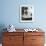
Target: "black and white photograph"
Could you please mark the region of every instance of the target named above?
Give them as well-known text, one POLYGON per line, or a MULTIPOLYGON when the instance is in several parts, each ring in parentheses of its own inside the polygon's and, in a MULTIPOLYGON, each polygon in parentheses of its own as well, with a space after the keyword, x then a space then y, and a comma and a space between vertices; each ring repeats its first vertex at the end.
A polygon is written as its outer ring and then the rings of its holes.
POLYGON ((23 22, 32 22, 34 17, 34 12, 33 14, 34 11, 32 10, 34 10, 32 6, 25 5, 21 5, 20 8, 20 21, 23 22))

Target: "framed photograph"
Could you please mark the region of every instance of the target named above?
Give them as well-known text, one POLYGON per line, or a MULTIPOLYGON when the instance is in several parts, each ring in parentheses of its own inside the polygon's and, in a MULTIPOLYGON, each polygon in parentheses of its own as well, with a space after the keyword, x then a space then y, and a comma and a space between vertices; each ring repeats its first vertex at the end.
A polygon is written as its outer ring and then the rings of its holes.
POLYGON ((20 8, 20 22, 33 22, 34 20, 34 7, 31 5, 21 5, 20 8))

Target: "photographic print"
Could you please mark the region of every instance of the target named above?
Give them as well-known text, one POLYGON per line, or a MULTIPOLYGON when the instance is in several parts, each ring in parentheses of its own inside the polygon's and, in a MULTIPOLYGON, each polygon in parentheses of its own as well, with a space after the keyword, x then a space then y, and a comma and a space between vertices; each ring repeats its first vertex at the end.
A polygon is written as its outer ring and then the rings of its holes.
POLYGON ((20 22, 30 22, 34 21, 34 9, 32 5, 31 6, 27 5, 21 5, 20 8, 20 22))

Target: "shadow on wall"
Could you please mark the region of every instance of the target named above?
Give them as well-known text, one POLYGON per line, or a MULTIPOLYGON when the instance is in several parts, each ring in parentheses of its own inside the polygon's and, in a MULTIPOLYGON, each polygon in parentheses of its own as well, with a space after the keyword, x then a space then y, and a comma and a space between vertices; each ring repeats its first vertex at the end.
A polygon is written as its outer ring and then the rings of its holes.
POLYGON ((6 28, 4 24, 0 24, 0 43, 2 43, 2 38, 3 34, 1 34, 7 30, 4 30, 2 29, 6 28))

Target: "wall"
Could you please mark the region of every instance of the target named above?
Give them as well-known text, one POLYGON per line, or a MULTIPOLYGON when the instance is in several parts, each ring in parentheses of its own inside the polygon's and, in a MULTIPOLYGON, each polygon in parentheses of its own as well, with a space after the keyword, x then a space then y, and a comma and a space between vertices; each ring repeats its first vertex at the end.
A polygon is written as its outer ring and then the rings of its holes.
POLYGON ((0 22, 0 26, 1 24, 6 26, 10 24, 12 24, 17 28, 28 28, 31 27, 29 28, 34 27, 38 27, 40 25, 42 27, 46 28, 46 5, 45 7, 46 1, 45 0, 39 1, 41 0, 1 0, 1 9, 0 22), (23 4, 27 4, 25 5, 29 4, 34 6, 34 11, 35 21, 31 23, 21 23, 19 19, 19 14, 20 16, 19 12, 20 14, 20 8, 19 10, 21 4, 22 5, 23 4))
POLYGON ((12 24, 16 27, 14 28, 22 28, 20 29, 27 28, 34 28, 38 27, 42 28, 46 33, 46 0, 0 0, 0 32, 1 30, 1 29, 5 27, 10 24, 12 24), (29 4, 34 6, 34 11, 35 21, 31 23, 32 22, 28 23, 21 23, 19 19, 19 14, 20 16, 19 12, 20 14, 20 8, 19 10, 21 4, 22 5, 23 4, 27 4, 25 5, 29 4), (40 25, 40 26, 39 27, 39 25, 40 25))

